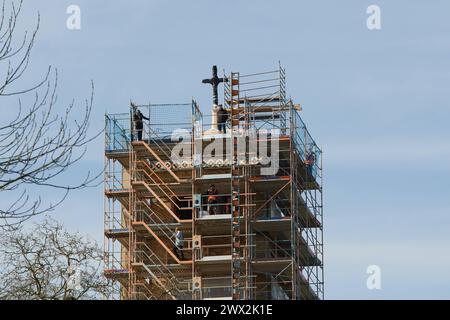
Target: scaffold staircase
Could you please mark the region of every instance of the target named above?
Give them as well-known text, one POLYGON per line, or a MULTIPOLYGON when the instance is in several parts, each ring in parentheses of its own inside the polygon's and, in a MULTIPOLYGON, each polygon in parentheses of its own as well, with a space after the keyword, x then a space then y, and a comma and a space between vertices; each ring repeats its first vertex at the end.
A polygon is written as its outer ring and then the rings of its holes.
POLYGON ((169 206, 165 198, 176 207, 180 208, 173 199, 179 199, 169 186, 179 184, 183 181, 167 166, 162 166, 176 182, 165 182, 145 161, 140 160, 143 152, 164 164, 166 164, 145 141, 136 141, 131 144, 130 157, 130 163, 131 189, 129 197, 130 213, 130 224, 134 230, 130 233, 131 265, 133 271, 130 275, 130 286, 136 298, 155 299, 167 298, 172 299, 185 299, 186 295, 183 291, 176 277, 167 266, 168 261, 162 261, 161 257, 142 240, 149 236, 155 240, 167 255, 178 265, 191 263, 191 261, 180 260, 171 249, 176 245, 173 239, 174 230, 168 226, 169 221, 161 216, 161 211, 167 213, 171 219, 176 221, 176 224, 181 225, 181 221, 169 206), (151 199, 155 199, 156 203, 148 202, 148 194, 151 199), (155 296, 155 292, 159 292, 161 296, 155 296), (156 286, 157 290, 148 289, 156 286), (157 207, 160 212, 154 212, 157 207), (139 151, 140 157, 136 156, 139 151))

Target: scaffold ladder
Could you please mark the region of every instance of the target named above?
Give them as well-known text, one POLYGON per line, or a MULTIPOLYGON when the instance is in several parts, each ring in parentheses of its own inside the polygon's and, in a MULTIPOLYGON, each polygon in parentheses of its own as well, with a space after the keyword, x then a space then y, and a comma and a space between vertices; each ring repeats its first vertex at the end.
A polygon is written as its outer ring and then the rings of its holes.
POLYGON ((279 98, 280 118, 281 133, 286 135, 286 132, 288 124, 287 114, 286 107, 287 109, 286 98, 286 84, 285 73, 285 69, 282 68, 281 64, 279 64, 279 98))
POLYGON ((241 299, 241 241, 240 218, 241 214, 240 205, 240 179, 239 156, 239 146, 238 142, 240 131, 240 113, 239 82, 239 73, 231 73, 230 85, 231 87, 230 97, 231 127, 231 143, 232 150, 231 154, 232 158, 231 174, 232 214, 231 220, 232 250, 231 268, 232 278, 232 299, 237 300, 241 299))

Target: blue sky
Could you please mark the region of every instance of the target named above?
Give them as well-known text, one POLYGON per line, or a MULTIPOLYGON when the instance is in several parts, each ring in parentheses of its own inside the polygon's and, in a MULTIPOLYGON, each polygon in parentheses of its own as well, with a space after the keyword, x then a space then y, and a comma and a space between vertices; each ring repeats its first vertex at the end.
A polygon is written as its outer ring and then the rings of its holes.
MULTIPOLYGON (((359 0, 331 1, 188 1, 26 0, 22 24, 31 26, 38 10, 41 14, 42 24, 35 48, 29 75, 30 79, 45 71, 47 65, 52 64, 59 69, 59 98, 61 108, 73 98, 81 100, 89 95, 89 80, 94 80, 96 88, 92 132, 102 129, 104 112, 122 112, 127 110, 130 99, 139 102, 188 102, 192 96, 204 107, 210 102, 210 88, 199 82, 209 75, 213 63, 224 69, 249 73, 274 68, 280 59, 287 70, 288 94, 305 107, 302 116, 324 153, 324 202, 326 299, 387 299, 450 298, 450 214, 450 98, 450 18, 450 3, 446 1, 365 1, 359 0), (78 32, 66 29, 66 8, 72 4, 80 5, 83 26, 78 32), (370 32, 366 26, 366 9, 371 3, 381 7, 382 30, 370 32), (382 274, 382 290, 366 289, 366 267, 373 264, 380 265, 382 274)), ((102 242, 102 186, 74 193, 54 215, 71 229, 87 233, 102 242)), ((71 173, 74 179, 86 170, 99 170, 103 167, 102 140, 92 143, 85 160, 71 173)))

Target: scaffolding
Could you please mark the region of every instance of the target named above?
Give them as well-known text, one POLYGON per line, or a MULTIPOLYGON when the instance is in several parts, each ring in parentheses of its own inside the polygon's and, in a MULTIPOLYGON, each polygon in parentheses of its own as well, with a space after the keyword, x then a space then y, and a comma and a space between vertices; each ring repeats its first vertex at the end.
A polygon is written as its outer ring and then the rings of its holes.
POLYGON ((320 299, 324 298, 323 261, 322 153, 311 136, 300 116, 301 108, 286 97, 285 71, 280 65, 276 70, 244 75, 234 71, 225 76, 223 102, 229 116, 225 133, 210 129, 214 117, 203 114, 195 100, 185 104, 153 104, 137 106, 149 120, 143 122, 142 139, 138 141, 132 113, 106 114, 105 147, 105 198, 104 215, 105 237, 105 273, 115 290, 111 298, 130 299, 231 299, 235 300, 320 299), (183 234, 183 248, 176 244, 175 233, 176 228, 183 234), (213 196, 206 191, 213 186, 216 191, 213 196))

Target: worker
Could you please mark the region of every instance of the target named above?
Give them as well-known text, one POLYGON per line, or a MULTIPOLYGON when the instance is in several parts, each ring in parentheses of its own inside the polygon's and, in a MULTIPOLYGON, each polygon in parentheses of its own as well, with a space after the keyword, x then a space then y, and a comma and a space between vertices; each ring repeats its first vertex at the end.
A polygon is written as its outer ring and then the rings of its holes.
POLYGON ((308 179, 312 179, 313 177, 313 168, 315 164, 316 158, 315 153, 312 151, 314 150, 310 150, 306 156, 305 164, 306 164, 307 171, 308 175, 308 179))
POLYGON ((217 116, 218 130, 226 134, 226 123, 228 119, 228 112, 224 109, 222 105, 219 105, 219 110, 218 108, 217 116))
POLYGON ((217 213, 217 205, 218 191, 215 186, 215 185, 211 184, 207 191, 208 214, 213 215, 217 213))
POLYGON ((142 140, 143 130, 143 119, 148 120, 150 119, 146 117, 145 117, 137 107, 137 106, 132 103, 131 103, 133 110, 133 117, 134 127, 137 133, 137 140, 140 141, 142 140))
POLYGON ((176 256, 179 260, 184 260, 184 256, 183 251, 184 243, 183 245, 184 239, 183 233, 177 226, 175 229, 174 239, 175 237, 174 246, 172 250, 176 256))

